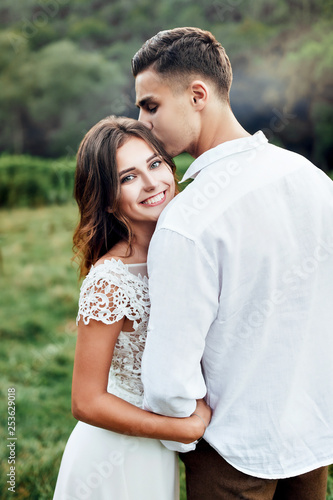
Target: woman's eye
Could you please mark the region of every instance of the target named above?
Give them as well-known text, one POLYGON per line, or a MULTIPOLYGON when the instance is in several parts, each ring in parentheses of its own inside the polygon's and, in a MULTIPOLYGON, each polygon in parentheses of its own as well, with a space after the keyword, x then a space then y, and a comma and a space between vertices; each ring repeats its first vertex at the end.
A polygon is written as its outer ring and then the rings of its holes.
POLYGON ((153 169, 158 168, 162 162, 160 161, 162 160, 155 160, 151 165, 150 167, 153 169))
POLYGON ((155 106, 149 106, 148 108, 148 112, 152 114, 154 114, 156 112, 157 108, 157 106, 153 105, 155 106))
POLYGON ((121 180, 121 184, 128 182, 134 179, 134 175, 129 175, 127 176, 122 178, 121 180))

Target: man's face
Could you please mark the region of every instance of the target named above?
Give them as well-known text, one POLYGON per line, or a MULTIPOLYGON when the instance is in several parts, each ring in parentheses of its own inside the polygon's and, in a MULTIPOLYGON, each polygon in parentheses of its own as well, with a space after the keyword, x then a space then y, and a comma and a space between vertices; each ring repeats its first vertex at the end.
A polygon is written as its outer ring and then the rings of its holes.
POLYGON ((191 101, 192 97, 189 89, 181 90, 175 90, 167 83, 163 83, 163 76, 158 74, 154 70, 148 69, 136 75, 136 103, 140 110, 139 121, 143 122, 153 132, 157 139, 161 141, 167 152, 173 157, 185 151, 191 153, 196 142, 198 134, 198 118, 195 112, 191 101))

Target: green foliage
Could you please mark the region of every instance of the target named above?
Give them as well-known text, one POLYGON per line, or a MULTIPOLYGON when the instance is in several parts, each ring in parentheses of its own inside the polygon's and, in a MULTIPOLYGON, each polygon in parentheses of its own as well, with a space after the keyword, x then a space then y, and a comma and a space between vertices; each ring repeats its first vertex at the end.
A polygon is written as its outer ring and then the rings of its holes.
POLYGON ((330 21, 324 21, 318 26, 314 26, 313 35, 310 39, 305 32, 300 34, 297 40, 293 40, 290 44, 290 48, 284 60, 279 64, 278 68, 288 82, 287 102, 290 108, 294 107, 297 114, 305 114, 306 120, 298 118, 299 142, 306 142, 310 145, 311 159, 323 169, 327 171, 332 170, 333 160, 333 149, 332 145, 333 129, 333 105, 330 93, 333 79, 333 35, 330 21), (296 109, 301 102, 302 110, 296 109), (302 136, 302 126, 304 131, 304 140, 302 136))
POLYGON ((333 500, 333 468, 332 464, 329 468, 329 473, 327 489, 327 496, 326 500, 333 500))
MULTIPOLYGON (((85 52, 81 50, 70 40, 61 40, 50 44, 35 52, 28 52, 25 40, 24 47, 20 45, 17 53, 11 58, 0 56, 0 64, 4 69, 0 82, 5 91, 0 94, 0 126, 2 130, 0 137, 0 149, 21 154, 23 150, 44 156, 57 156, 65 154, 66 150, 76 148, 85 131, 100 119, 113 112, 113 104, 123 99, 124 76, 117 63, 105 59, 102 54, 85 52)), ((8 50, 8 44, 14 40, 3 36, 0 42, 8 50)))
POLYGON ((176 165, 176 170, 178 179, 181 180, 182 177, 189 166, 194 160, 189 154, 184 153, 174 158, 174 161, 176 165))
POLYGON ((0 158, 0 207, 21 207, 25 206, 34 207, 56 203, 60 204, 72 200, 73 196, 75 159, 63 158, 56 160, 51 160, 28 156, 18 156, 2 155, 0 158))
POLYGON ((285 60, 286 68, 290 68, 290 75, 293 79, 293 85, 291 88, 295 94, 302 96, 310 96, 312 99, 316 94, 325 95, 326 86, 332 85, 333 69, 333 35, 331 22, 322 22, 321 25, 316 27, 313 31, 313 36, 309 39, 305 32, 299 39, 290 45, 290 50, 285 60))
POLYGON ((187 169, 189 166, 193 161, 193 158, 188 154, 184 153, 174 158, 174 161, 176 165, 176 178, 179 182, 178 187, 179 191, 182 191, 192 180, 190 179, 186 181, 182 182, 180 182, 187 169))
POLYGON ((186 486, 185 471, 185 467, 182 461, 180 460, 179 459, 180 475, 180 500, 186 500, 186 486))
POLYGON ((89 17, 77 20, 71 25, 68 32, 68 36, 73 40, 83 40, 86 38, 93 38, 97 44, 109 39, 107 35, 108 31, 108 26, 105 20, 98 19, 94 17, 89 17))
POLYGON ((329 169, 333 163, 333 143, 332 139, 333 135, 333 106, 328 104, 327 102, 315 102, 311 110, 314 124, 314 132, 315 136, 318 140, 315 141, 314 154, 316 163, 323 166, 325 170, 329 169))
POLYGON ((197 26, 211 30, 226 48, 231 59, 235 75, 231 103, 237 117, 251 133, 264 127, 275 142, 303 153, 326 170, 333 169, 332 156, 326 145, 332 129, 318 110, 324 110, 325 105, 332 108, 330 90, 332 83, 332 38, 333 0, 257 0, 253 2, 202 0, 192 3, 187 0, 165 0, 153 3, 147 0, 75 0, 68 2, 53 0, 13 0, 0 6, 0 151, 56 157, 75 151, 84 131, 100 119, 109 114, 136 116, 133 78, 130 72, 130 59, 145 40, 160 30, 177 26, 197 26), (270 122, 275 120, 275 109, 280 113, 287 109, 297 117, 276 130, 271 130, 270 122), (316 131, 325 127, 325 138, 316 131))

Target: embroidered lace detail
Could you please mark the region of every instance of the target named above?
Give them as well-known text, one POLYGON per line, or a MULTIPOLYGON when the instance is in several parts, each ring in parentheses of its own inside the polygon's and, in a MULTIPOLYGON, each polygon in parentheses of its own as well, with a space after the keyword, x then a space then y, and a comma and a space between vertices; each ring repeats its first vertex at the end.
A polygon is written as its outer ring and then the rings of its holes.
POLYGON ((102 264, 91 268, 81 287, 77 323, 81 317, 85 325, 92 319, 97 320, 109 325, 120 320, 125 316, 133 322, 133 332, 121 332, 116 343, 109 375, 108 391, 136 405, 141 407, 143 396, 143 389, 141 379, 141 362, 146 338, 150 304, 148 292, 148 280, 146 276, 136 276, 129 271, 127 266, 120 261, 113 260, 107 260, 102 264))

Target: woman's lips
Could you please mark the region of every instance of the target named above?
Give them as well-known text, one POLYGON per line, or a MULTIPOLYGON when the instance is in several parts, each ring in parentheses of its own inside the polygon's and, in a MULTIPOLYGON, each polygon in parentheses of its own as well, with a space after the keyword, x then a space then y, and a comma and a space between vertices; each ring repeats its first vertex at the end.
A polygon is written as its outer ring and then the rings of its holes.
POLYGON ((164 202, 166 198, 166 191, 163 191, 141 202, 141 204, 151 206, 156 206, 164 202))

